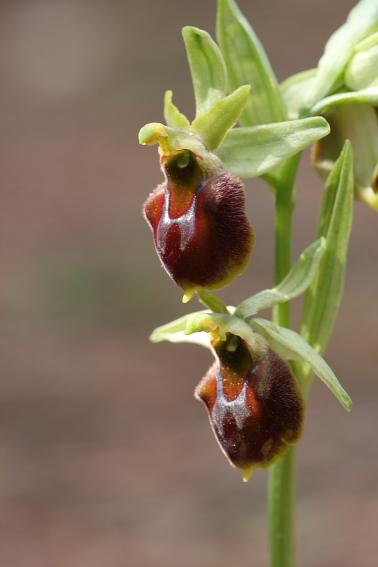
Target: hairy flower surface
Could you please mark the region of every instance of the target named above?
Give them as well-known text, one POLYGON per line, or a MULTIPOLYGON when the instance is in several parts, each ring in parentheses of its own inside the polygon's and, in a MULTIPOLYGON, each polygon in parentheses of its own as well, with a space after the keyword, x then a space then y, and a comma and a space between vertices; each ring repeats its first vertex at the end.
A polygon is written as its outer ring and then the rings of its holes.
POLYGON ((205 170, 200 158, 187 148, 167 156, 163 155, 161 161, 165 182, 161 184, 151 193, 144 206, 144 214, 153 232, 155 245, 159 257, 168 274, 185 292, 184 300, 189 300, 197 290, 214 290, 219 289, 230 283, 248 266, 254 248, 254 232, 245 213, 245 194, 243 184, 237 177, 221 168, 205 170))
POLYGON ((244 471, 244 479, 248 480, 255 467, 266 468, 273 464, 287 452, 289 445, 298 442, 301 436, 304 413, 304 402, 297 382, 288 364, 268 346, 264 339, 260 336, 260 344, 253 354, 245 341, 238 336, 228 333, 225 340, 211 341, 217 360, 195 390, 195 396, 204 403, 207 408, 212 429, 223 451, 232 465, 244 471))

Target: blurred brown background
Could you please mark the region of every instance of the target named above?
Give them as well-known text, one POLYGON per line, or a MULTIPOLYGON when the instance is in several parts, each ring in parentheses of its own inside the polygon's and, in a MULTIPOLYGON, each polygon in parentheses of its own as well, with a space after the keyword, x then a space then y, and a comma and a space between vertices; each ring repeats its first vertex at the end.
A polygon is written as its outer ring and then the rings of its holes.
MULTIPOLYGON (((186 307, 181 302, 181 294, 159 266, 149 229, 139 212, 147 195, 161 179, 156 149, 138 146, 137 130, 147 122, 162 121, 163 91, 171 87, 178 107, 192 117, 194 109, 192 88, 180 29, 190 24, 214 33, 216 1, 118 0, 2 0, 0 17, 1 64, 1 276, 0 565, 4 567, 178 567, 267 566, 266 472, 258 470, 248 484, 228 465, 211 434, 205 411, 192 397, 193 389, 212 361, 209 353, 193 345, 149 344, 148 335, 154 327, 199 307, 195 299, 186 307)), ((378 271, 377 214, 361 203, 356 204, 345 295, 338 324, 327 358, 356 404, 348 415, 321 382, 314 385, 300 454, 298 498, 298 564, 304 567, 375 567, 378 550, 378 415, 376 297, 378 271)), ((240 0, 240 4, 266 48, 279 79, 316 65, 327 38, 345 19, 353 0, 240 0)), ((273 241, 273 209, 268 189, 256 179, 247 181, 249 215, 257 233, 256 255, 248 271, 220 296, 232 305, 272 283, 273 241)), ((295 255, 313 240, 322 184, 305 163, 299 178, 299 201, 295 227, 295 255)))

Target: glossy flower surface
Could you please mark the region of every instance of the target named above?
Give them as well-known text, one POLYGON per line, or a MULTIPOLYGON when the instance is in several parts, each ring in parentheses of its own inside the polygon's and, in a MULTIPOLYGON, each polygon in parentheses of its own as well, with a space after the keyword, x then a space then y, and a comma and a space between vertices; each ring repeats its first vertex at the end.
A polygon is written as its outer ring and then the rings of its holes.
POLYGON ((304 402, 297 382, 288 364, 265 343, 264 339, 260 337, 261 344, 253 354, 245 341, 238 336, 228 333, 225 340, 211 341, 217 360, 195 390, 195 396, 204 403, 207 408, 212 429, 223 451, 232 465, 244 471, 244 479, 248 480, 255 467, 266 468, 273 464, 287 452, 289 445, 298 442, 301 436, 304 413, 304 402))
POLYGON ((166 182, 159 185, 148 198, 144 206, 144 214, 153 232, 155 246, 160 259, 168 274, 185 292, 184 300, 189 300, 197 290, 217 290, 232 282, 248 265, 252 255, 254 244, 254 232, 245 214, 245 192, 241 181, 222 167, 206 169, 202 163, 203 159, 188 149, 184 149, 169 155, 162 155, 161 163, 166 182))

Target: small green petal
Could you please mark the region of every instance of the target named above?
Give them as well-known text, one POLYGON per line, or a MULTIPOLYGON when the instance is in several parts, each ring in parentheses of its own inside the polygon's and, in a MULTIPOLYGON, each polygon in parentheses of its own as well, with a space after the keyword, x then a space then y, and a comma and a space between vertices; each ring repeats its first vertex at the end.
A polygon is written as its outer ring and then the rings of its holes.
POLYGON ((172 102, 172 91, 167 91, 165 95, 164 104, 164 117, 167 125, 173 128, 181 130, 185 132, 190 132, 190 124, 189 120, 184 116, 172 102))
POLYGON ((227 133, 236 123, 248 101, 250 93, 250 86, 242 86, 230 95, 219 101, 210 109, 208 113, 196 118, 192 125, 192 131, 199 135, 205 146, 209 151, 213 151, 221 145, 227 133))

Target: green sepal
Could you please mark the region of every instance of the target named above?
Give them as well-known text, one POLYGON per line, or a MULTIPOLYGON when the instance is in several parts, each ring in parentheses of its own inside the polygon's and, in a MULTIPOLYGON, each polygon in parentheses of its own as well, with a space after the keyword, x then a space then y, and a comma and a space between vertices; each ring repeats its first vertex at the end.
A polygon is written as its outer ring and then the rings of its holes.
POLYGON ((347 139, 341 154, 327 180, 319 217, 318 238, 325 237, 327 246, 317 275, 306 292, 302 318, 301 333, 306 339, 318 352, 323 353, 328 345, 336 319, 343 292, 345 272, 349 239, 352 224, 354 187, 353 166, 353 153, 351 144, 347 139))
POLYGON ((260 176, 288 159, 316 141, 328 135, 330 131, 327 121, 321 117, 312 117, 307 119, 270 124, 248 128, 236 128, 228 132, 221 147, 214 152, 223 162, 227 170, 242 178, 260 176))
POLYGON ((225 98, 216 102, 209 111, 195 119, 192 125, 192 131, 200 137, 208 151, 213 151, 221 145, 228 131, 235 125, 247 103, 250 95, 250 86, 246 85, 241 87, 225 98))
POLYGON ((276 78, 264 49, 252 28, 233 0, 218 0, 217 27, 217 37, 227 67, 230 89, 234 90, 242 85, 250 84, 252 89, 249 101, 240 119, 241 126, 254 126, 284 121, 288 118, 284 101, 276 78))
POLYGON ((193 335, 189 335, 185 334, 188 320, 193 316, 201 314, 212 313, 206 309, 198 312, 187 314, 171 322, 156 328, 150 336, 150 341, 156 343, 164 341, 168 341, 174 343, 179 343, 184 342, 198 344, 205 347, 210 348, 210 342, 206 333, 200 333, 193 335))
POLYGON ((166 122, 169 127, 184 131, 190 133, 190 123, 186 116, 181 113, 178 109, 172 102, 172 91, 168 90, 165 94, 164 101, 164 117, 166 122))
POLYGON ((326 384, 343 406, 349 412, 352 406, 352 401, 348 394, 342 387, 332 370, 322 357, 313 349, 301 335, 285 327, 281 327, 270 321, 258 318, 256 319, 251 319, 250 324, 254 331, 260 334, 267 339, 272 349, 285 358, 295 360, 301 360, 308 363, 316 375, 326 384))
POLYGON ((196 118, 208 113, 214 104, 226 96, 227 92, 227 73, 226 66, 219 48, 212 38, 207 32, 194 27, 187 26, 183 28, 182 32, 186 47, 192 78, 195 95, 196 107, 196 118))
POLYGON ((234 315, 245 318, 252 316, 261 310, 270 308, 279 303, 289 301, 303 293, 312 282, 317 273, 322 258, 326 248, 326 240, 322 237, 306 249, 300 256, 297 262, 278 286, 272 289, 267 289, 260 292, 248 299, 242 302, 236 310, 234 315))
POLYGON ((313 107, 308 113, 315 116, 324 112, 329 108, 340 105, 357 103, 361 104, 365 104, 373 106, 378 106, 378 85, 357 91, 338 93, 339 94, 332 95, 321 100, 316 104, 313 107))
POLYGON ((343 73, 356 45, 370 34, 375 31, 378 23, 378 4, 377 0, 361 0, 350 12, 346 22, 331 36, 326 45, 324 53, 319 62, 316 79, 304 99, 302 109, 301 116, 307 116, 311 108, 321 99, 331 93, 336 78, 343 73))

